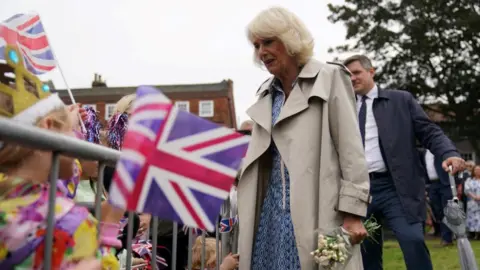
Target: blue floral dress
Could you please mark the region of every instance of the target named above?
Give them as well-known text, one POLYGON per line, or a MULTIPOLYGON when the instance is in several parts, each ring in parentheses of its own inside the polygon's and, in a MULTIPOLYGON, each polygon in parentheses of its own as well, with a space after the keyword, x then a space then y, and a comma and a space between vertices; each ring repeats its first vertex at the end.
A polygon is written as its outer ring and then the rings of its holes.
MULTIPOLYGON (((480 232, 480 202, 472 199, 473 198, 467 198, 467 225, 468 231, 473 232, 480 232)), ((480 180, 475 179, 471 178, 465 182, 465 187, 464 194, 470 193, 476 196, 480 196, 480 180)))
MULTIPOLYGON (((261 212, 259 225, 255 240, 251 266, 251 269, 256 270, 278 269, 287 270, 296 270, 300 269, 300 261, 296 244, 290 209, 290 179, 288 171, 286 167, 282 166, 282 160, 279 152, 272 139, 271 149, 273 158, 272 170, 266 195, 263 204, 261 212), (282 167, 284 167, 284 175, 282 180, 282 167)), ((271 88, 273 102, 272 107, 272 126, 275 124, 285 100, 285 95, 278 81, 274 81, 271 88)))

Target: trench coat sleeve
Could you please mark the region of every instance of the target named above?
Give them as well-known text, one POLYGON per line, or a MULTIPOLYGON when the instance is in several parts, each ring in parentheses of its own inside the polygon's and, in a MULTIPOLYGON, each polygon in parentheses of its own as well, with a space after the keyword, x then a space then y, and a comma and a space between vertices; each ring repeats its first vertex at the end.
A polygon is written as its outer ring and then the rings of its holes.
POLYGON ((341 67, 337 67, 333 72, 329 102, 329 121, 331 136, 338 155, 341 173, 339 197, 337 210, 343 212, 359 216, 365 217, 370 199, 369 193, 370 183, 366 161, 359 128, 355 103, 355 96, 348 72, 341 67))
POLYGON ((432 122, 418 102, 415 99, 409 92, 405 92, 409 106, 410 112, 414 126, 415 134, 418 140, 421 142, 423 146, 430 150, 436 157, 440 157, 445 160, 451 157, 461 157, 451 140, 447 137, 439 126, 433 122, 432 122))

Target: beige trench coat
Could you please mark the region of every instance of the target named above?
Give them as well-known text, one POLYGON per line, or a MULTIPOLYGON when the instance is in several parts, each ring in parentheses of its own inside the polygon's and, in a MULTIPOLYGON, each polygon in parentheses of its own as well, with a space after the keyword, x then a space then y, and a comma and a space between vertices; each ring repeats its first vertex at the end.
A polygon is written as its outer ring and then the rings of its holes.
MULTIPOLYGON (((293 89, 285 103, 274 127, 272 129, 272 98, 269 90, 273 77, 263 83, 258 92, 260 99, 246 111, 254 122, 251 142, 246 155, 238 187, 239 239, 240 270, 250 269, 255 235, 258 226, 260 212, 267 187, 271 164, 268 149, 273 139, 290 174, 291 210, 295 236, 302 270, 319 269, 309 253, 316 248, 316 229, 327 234, 343 223, 343 211, 365 217, 369 200, 369 179, 357 119, 354 93, 347 69, 339 65, 321 63, 311 59, 303 68, 293 89)), ((363 269, 360 251, 360 247, 356 246, 345 270, 363 269)))

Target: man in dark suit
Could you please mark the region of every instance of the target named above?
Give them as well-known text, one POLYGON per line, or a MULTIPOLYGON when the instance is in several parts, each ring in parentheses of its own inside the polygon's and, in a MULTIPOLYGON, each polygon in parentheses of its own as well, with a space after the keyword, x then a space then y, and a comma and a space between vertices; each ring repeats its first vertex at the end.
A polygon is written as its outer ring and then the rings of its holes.
MULTIPOLYGON (((424 170, 421 165, 416 147, 417 140, 435 155, 442 158, 442 168, 447 171, 449 165, 453 167, 453 173, 463 170, 465 163, 450 140, 444 134, 436 124, 432 123, 421 107, 410 93, 405 91, 379 89, 374 81, 375 71, 369 59, 362 55, 356 55, 347 59, 344 64, 351 72, 351 78, 357 97, 357 105, 360 129, 365 148, 365 152, 371 183, 371 190, 372 201, 368 209, 368 216, 373 215, 379 220, 383 220, 394 233, 399 243, 403 253, 407 269, 414 269, 431 270, 432 266, 428 249, 424 241, 423 224, 426 212, 424 170)), ((379 232, 376 241, 364 241, 362 251, 364 269, 369 270, 383 269, 382 262, 382 249, 383 243, 379 232)))

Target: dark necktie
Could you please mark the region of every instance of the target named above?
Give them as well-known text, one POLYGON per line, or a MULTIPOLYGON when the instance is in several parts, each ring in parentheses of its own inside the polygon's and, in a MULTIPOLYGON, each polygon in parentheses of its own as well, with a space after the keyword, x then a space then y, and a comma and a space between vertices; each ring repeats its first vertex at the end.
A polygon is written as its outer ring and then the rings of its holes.
POLYGON ((366 117, 367 108, 366 105, 366 99, 369 98, 365 95, 366 96, 362 96, 362 101, 358 116, 359 118, 359 126, 361 134, 362 140, 362 142, 365 148, 365 135, 366 117))

